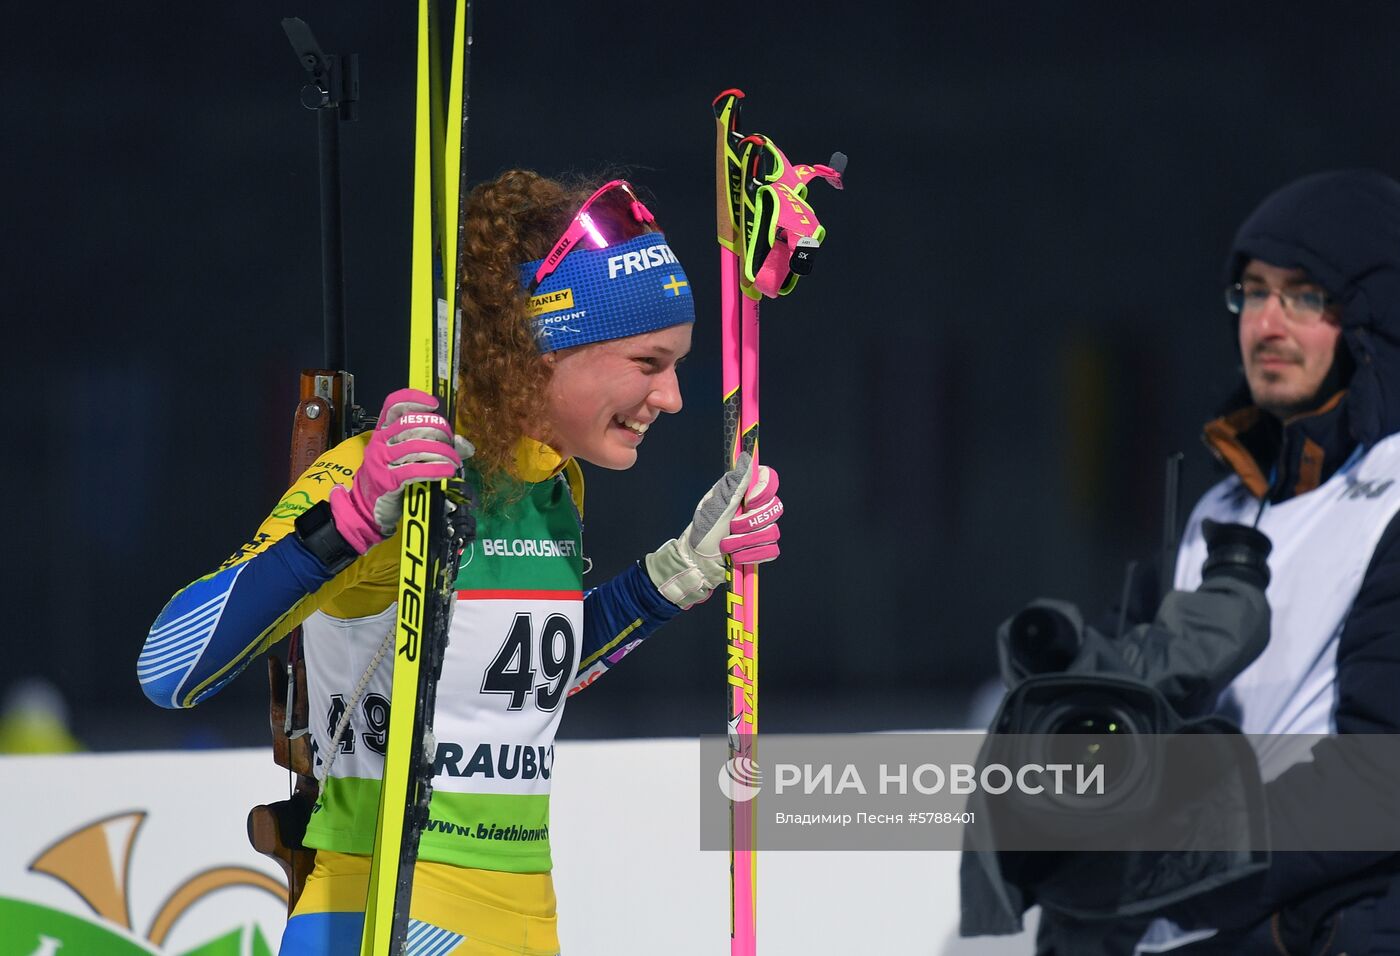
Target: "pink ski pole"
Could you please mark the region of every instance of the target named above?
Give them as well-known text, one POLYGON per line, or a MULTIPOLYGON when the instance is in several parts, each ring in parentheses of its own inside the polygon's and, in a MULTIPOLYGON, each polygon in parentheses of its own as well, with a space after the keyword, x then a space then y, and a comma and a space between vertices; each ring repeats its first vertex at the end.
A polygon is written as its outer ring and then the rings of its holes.
MULTIPOLYGON (((826 234, 806 201, 807 179, 816 174, 841 189, 845 157, 837 152, 828 166, 793 166, 770 139, 738 131, 742 91, 730 88, 712 102, 717 125, 716 165, 717 239, 721 247, 722 375, 725 468, 732 468, 743 451, 751 453, 756 470, 759 456, 759 303, 762 297, 789 293, 811 266, 811 256, 826 234)), ((727 717, 730 774, 742 779, 757 779, 756 740, 758 725, 758 575, 756 567, 731 568, 726 607, 728 704, 727 717)), ((756 798, 730 802, 731 956, 756 956, 757 864, 755 845, 758 802, 756 798)))

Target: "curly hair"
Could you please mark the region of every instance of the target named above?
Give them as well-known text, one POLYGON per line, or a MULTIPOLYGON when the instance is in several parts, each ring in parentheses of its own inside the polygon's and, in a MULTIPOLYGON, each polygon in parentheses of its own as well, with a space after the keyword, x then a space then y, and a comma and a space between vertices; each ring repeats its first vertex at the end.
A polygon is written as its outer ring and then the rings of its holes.
POLYGON ((462 359, 456 427, 476 445, 475 464, 489 499, 519 482, 512 472, 518 440, 532 428, 543 427, 551 369, 541 358, 532 332, 527 300, 517 275, 520 264, 544 257, 580 207, 601 183, 581 178, 564 182, 527 170, 513 169, 475 187, 468 198, 461 244, 460 277, 462 315, 459 346, 462 359))

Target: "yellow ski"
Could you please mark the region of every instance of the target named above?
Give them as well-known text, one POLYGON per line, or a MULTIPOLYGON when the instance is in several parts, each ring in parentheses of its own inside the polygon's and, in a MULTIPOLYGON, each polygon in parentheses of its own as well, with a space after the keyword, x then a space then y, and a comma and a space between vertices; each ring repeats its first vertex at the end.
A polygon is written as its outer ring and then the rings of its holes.
MULTIPOLYGON (((413 873, 420 835, 427 821, 434 754, 429 752, 436 684, 441 671, 460 544, 447 524, 446 482, 409 484, 405 491, 389 729, 360 956, 401 956, 406 952, 413 873)), ((442 103, 437 22, 432 0, 418 0, 417 28, 411 301, 408 386, 435 394, 442 413, 452 420, 457 376, 457 253, 466 115, 470 0, 457 0, 446 111, 442 103)))

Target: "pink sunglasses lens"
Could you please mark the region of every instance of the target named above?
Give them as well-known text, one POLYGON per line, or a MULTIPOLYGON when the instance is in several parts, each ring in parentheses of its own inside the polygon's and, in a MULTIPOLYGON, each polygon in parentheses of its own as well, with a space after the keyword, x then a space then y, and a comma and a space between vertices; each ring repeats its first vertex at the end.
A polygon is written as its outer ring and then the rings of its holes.
POLYGON ((598 195, 578 217, 586 233, 583 243, 585 247, 604 248, 623 242, 654 229, 654 218, 626 184, 619 184, 598 195))

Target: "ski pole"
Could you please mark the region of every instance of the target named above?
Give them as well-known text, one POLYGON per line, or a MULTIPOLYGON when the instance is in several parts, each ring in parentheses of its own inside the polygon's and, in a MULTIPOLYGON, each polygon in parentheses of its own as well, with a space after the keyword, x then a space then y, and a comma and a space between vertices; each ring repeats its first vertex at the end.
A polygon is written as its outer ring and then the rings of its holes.
MULTIPOLYGON (((791 293, 800 277, 810 272, 813 256, 826 234, 806 200, 807 180, 815 174, 840 189, 847 157, 836 152, 829 165, 794 166, 770 138, 739 131, 742 91, 733 88, 720 93, 712 103, 716 122, 717 240, 721 248, 723 440, 725 468, 733 468, 742 453, 749 452, 757 470, 759 454, 759 300, 791 293)), ((727 729, 731 774, 750 779, 757 773, 756 738, 758 727, 758 573, 752 565, 735 568, 730 564, 726 611, 728 704, 727 729)), ((757 881, 756 831, 757 797, 745 802, 730 800, 731 956, 754 956, 756 949, 757 881)))

